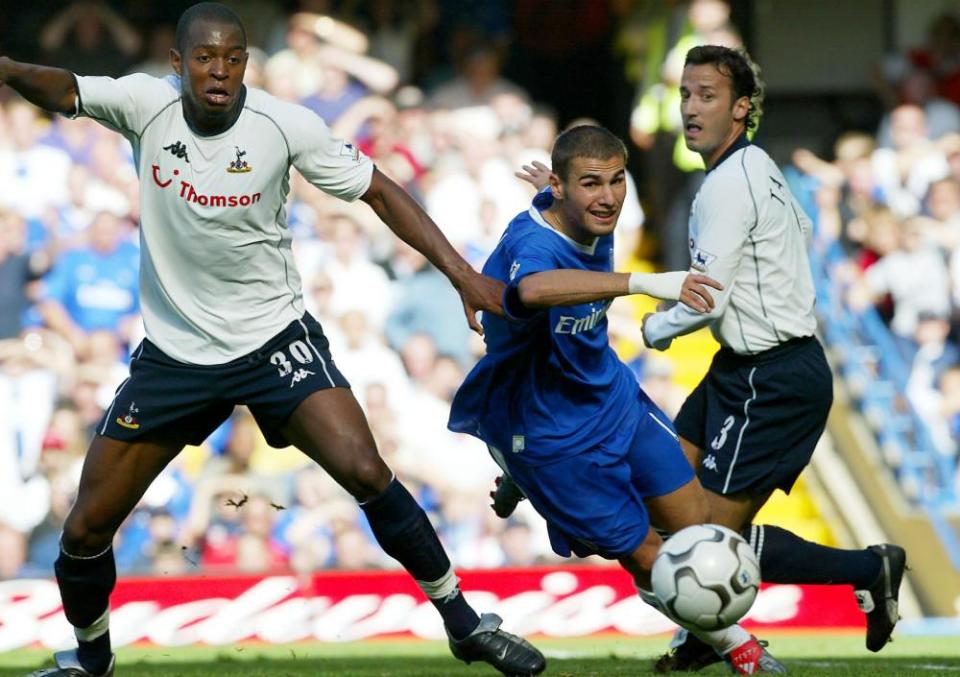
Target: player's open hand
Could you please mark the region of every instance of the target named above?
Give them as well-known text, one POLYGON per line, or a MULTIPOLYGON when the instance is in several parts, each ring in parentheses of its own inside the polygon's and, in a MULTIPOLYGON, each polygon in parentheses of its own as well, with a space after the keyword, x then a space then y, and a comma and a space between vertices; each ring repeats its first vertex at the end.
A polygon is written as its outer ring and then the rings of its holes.
POLYGON ((541 162, 534 160, 531 164, 522 166, 522 171, 515 172, 515 176, 533 185, 538 192, 548 186, 551 173, 551 169, 541 162))
POLYGON ((506 285, 502 281, 471 271, 463 280, 456 285, 461 297, 468 323, 472 330, 483 336, 483 328, 477 317, 477 312, 483 310, 502 316, 504 313, 502 305, 503 294, 506 285))
POLYGON ((719 291, 723 291, 723 286, 715 280, 705 275, 697 273, 690 273, 683 282, 679 300, 690 308, 699 312, 711 312, 715 306, 715 302, 707 287, 711 287, 719 291))

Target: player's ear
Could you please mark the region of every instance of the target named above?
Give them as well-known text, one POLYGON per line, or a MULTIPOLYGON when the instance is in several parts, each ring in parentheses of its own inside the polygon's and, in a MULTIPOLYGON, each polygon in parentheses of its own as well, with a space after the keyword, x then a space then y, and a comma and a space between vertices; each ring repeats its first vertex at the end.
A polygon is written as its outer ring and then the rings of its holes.
POLYGON ((178 76, 182 76, 182 59, 179 51, 174 48, 170 48, 170 62, 172 67, 174 71, 178 76))
POLYGON ((557 199, 564 199, 563 190, 563 183, 555 172, 550 172, 549 183, 552 195, 557 199))
POLYGON ((745 122, 749 113, 750 105, 750 97, 742 96, 735 101, 733 107, 733 117, 736 122, 745 122))

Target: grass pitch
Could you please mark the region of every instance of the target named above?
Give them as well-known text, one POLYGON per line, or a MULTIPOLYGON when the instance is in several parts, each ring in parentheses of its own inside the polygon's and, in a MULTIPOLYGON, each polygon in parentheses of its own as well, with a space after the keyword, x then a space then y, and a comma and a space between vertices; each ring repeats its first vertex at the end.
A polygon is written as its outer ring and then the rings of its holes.
MULTIPOLYGON (((278 646, 248 644, 231 647, 147 648, 120 648, 116 677, 298 677, 302 675, 346 677, 491 677, 500 674, 485 664, 464 665, 451 657, 444 643, 407 640, 386 640, 334 645, 313 643, 278 646)), ((864 648, 862 634, 846 632, 838 635, 822 632, 812 633, 769 634, 770 649, 795 677, 930 677, 960 675, 960 641, 955 637, 901 637, 878 654, 871 654, 864 648)), ((534 638, 535 643, 548 655, 547 675, 562 677, 638 676, 652 674, 651 661, 664 650, 668 636, 640 639, 617 637, 581 638, 566 640, 534 638)), ((0 654, 0 677, 20 677, 41 666, 50 664, 48 651, 24 650, 0 654)), ((725 666, 717 665, 698 673, 705 676, 730 675, 725 666)))

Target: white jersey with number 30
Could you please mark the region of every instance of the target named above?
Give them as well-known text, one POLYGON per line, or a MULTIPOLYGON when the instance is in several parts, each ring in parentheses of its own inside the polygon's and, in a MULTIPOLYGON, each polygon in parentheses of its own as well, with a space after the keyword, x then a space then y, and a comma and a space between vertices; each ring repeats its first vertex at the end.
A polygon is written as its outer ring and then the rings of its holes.
POLYGON ((191 364, 223 364, 255 350, 304 314, 300 278, 294 265, 285 211, 291 164, 315 187, 349 202, 363 195, 370 185, 374 164, 351 144, 332 137, 323 120, 299 105, 283 102, 260 90, 246 89, 242 112, 229 130, 207 137, 192 130, 184 119, 179 77, 159 79, 138 73, 118 79, 78 76, 79 112, 122 134, 131 142, 140 179, 141 303, 147 337, 170 357, 191 364))

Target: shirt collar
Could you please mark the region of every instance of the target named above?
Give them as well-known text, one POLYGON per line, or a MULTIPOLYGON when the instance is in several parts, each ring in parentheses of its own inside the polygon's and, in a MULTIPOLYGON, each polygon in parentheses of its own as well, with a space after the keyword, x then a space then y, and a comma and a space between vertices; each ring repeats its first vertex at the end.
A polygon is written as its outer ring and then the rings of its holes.
POLYGON ((708 174, 715 169, 722 163, 736 152, 751 145, 744 131, 731 145, 730 145, 718 159, 716 163, 706 172, 708 174))
POLYGON ((585 254, 591 255, 595 254, 599 237, 593 239, 592 243, 588 245, 582 244, 578 242, 556 229, 545 220, 541 212, 551 206, 553 202, 552 190, 548 187, 545 188, 534 197, 532 205, 529 210, 529 214, 532 219, 541 226, 546 228, 566 241, 577 250, 585 254))

